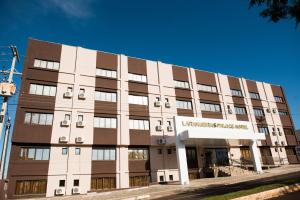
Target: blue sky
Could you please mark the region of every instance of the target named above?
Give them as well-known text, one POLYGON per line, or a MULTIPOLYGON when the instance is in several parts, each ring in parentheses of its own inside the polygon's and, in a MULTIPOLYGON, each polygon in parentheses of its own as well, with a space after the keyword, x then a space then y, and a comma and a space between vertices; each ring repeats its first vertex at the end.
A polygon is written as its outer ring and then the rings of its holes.
MULTIPOLYGON (((27 43, 29 37, 111 52, 124 54, 137 57, 192 67, 225 74, 282 85, 285 89, 291 109, 296 128, 300 128, 300 94, 299 89, 300 59, 300 27, 295 29, 294 21, 285 20, 276 24, 267 21, 259 16, 260 8, 248 9, 248 1, 234 0, 230 1, 222 0, 208 0, 204 1, 194 0, 142 0, 109 0, 105 1, 97 0, 13 0, 0 0, 0 46, 14 44, 18 46, 22 62, 16 67, 21 71, 27 43)), ((9 65, 8 56, 0 55, 0 67, 9 65)), ((10 102, 9 110, 12 117, 14 116, 16 98, 10 102)), ((19 77, 14 81, 19 84, 19 77)), ((1 47, 0 52, 5 51, 1 47)))

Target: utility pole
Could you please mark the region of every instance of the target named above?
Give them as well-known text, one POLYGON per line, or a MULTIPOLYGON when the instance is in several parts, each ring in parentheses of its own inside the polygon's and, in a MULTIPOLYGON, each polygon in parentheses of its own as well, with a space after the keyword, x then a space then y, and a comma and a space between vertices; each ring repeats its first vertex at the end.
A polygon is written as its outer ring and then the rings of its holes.
MULTIPOLYGON (((9 74, 7 81, 3 82, 0 83, 0 96, 4 97, 1 110, 0 113, 0 139, 2 135, 3 126, 5 122, 5 118, 7 110, 8 101, 11 96, 15 93, 16 89, 15 83, 14 85, 13 82, 13 76, 15 72, 15 64, 20 61, 18 51, 16 46, 10 46, 10 48, 12 52, 13 57, 11 67, 9 72, 3 72, 9 74)), ((0 170, 1 174, 0 176, 0 180, 3 180, 4 174, 5 162, 8 139, 10 124, 10 118, 7 123, 6 134, 4 140, 2 153, 0 170)))
POLYGON ((6 178, 5 175, 6 156, 7 152, 7 147, 9 135, 10 128, 11 126, 11 121, 9 116, 8 119, 6 123, 6 126, 4 138, 4 144, 1 157, 1 164, 0 168, 1 180, 4 180, 6 178))

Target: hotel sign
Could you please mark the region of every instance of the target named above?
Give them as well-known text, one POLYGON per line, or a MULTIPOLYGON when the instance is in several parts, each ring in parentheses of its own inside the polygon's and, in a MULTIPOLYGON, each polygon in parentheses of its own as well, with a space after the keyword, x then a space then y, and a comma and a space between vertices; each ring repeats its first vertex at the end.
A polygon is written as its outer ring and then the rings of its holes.
POLYGON ((250 122, 243 121, 229 120, 218 119, 202 118, 176 116, 175 119, 176 134, 183 140, 195 138, 225 139, 249 140, 265 139, 265 133, 254 133, 253 127, 250 122))
POLYGON ((241 129, 248 130, 248 126, 246 125, 237 124, 229 123, 220 123, 204 122, 200 122, 186 121, 182 121, 182 126, 187 127, 203 127, 214 128, 218 128, 235 129, 241 129))

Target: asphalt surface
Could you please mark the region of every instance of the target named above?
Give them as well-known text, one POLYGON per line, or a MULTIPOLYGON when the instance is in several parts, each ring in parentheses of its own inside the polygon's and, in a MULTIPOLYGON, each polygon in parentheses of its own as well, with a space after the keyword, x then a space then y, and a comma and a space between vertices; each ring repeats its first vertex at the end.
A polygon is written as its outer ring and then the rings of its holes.
MULTIPOLYGON (((255 187, 264 185, 268 184, 279 183, 283 181, 296 178, 300 178, 300 172, 295 172, 297 173, 292 173, 278 176, 265 178, 257 180, 250 181, 234 184, 226 185, 220 184, 222 185, 214 185, 204 188, 195 189, 194 191, 191 191, 163 197, 162 198, 158 198, 155 200, 174 200, 185 199, 192 200, 197 199, 197 200, 201 199, 205 197, 216 195, 220 195, 228 193, 242 190, 246 189, 250 189, 255 187)), ((296 196, 299 197, 295 199, 299 200, 300 198, 298 191, 296 196)), ((290 195, 288 194, 281 197, 285 200, 285 196, 290 195)), ((291 195, 292 200, 293 199, 293 195, 291 195)))

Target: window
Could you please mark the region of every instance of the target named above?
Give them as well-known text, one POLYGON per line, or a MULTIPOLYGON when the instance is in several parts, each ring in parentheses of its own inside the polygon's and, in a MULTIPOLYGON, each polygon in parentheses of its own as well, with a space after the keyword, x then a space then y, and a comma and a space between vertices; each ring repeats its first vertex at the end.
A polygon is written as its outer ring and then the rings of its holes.
POLYGON ((23 160, 49 160, 49 156, 50 152, 49 148, 43 148, 25 147, 21 147, 20 152, 20 159, 23 160))
POLYGON ((134 187, 138 186, 139 187, 144 186, 148 186, 149 184, 149 178, 150 180, 149 176, 130 176, 129 179, 129 183, 130 187, 134 187))
POLYGON ((265 115, 264 112, 264 110, 260 108, 254 108, 253 111, 254 109, 254 114, 256 117, 260 117, 265 115))
POLYGON ((59 187, 65 187, 65 180, 59 180, 59 187))
POLYGON ((34 113, 26 112, 25 115, 24 123, 26 124, 30 124, 47 125, 52 125, 53 119, 53 114, 39 113, 34 113))
POLYGON ((35 84, 30 84, 29 94, 39 95, 46 96, 55 96, 56 94, 56 88, 55 86, 51 86, 35 84))
POLYGON ((130 129, 145 130, 149 130, 149 120, 143 120, 133 119, 129 119, 129 127, 130 129))
POLYGON ((83 115, 78 115, 78 122, 82 122, 83 120, 83 115))
POLYGON ((242 96, 242 91, 234 89, 231 89, 231 92, 232 96, 237 96, 242 97, 243 95, 242 96))
POLYGON ((65 114, 64 120, 70 120, 71 119, 71 115, 69 114, 65 114))
POLYGON ((129 148, 128 151, 128 156, 129 160, 148 160, 148 149, 144 148, 129 148))
POLYGON ((99 190, 112 189, 116 188, 116 178, 114 177, 103 177, 99 178, 92 178, 91 181, 91 189, 94 190, 99 190))
POLYGON ((98 117, 94 117, 94 128, 117 128, 117 119, 115 118, 110 118, 98 117))
POLYGON ((294 133, 293 129, 290 129, 284 128, 284 131, 285 135, 294 135, 294 133))
POLYGON ((172 149, 167 149, 167 153, 170 154, 172 154, 172 149))
POLYGON ((288 114, 288 112, 286 111, 280 111, 278 112, 280 116, 287 116, 288 114))
POLYGON ((190 109, 191 111, 192 107, 192 102, 190 101, 176 100, 176 104, 177 108, 182 109, 190 109))
POLYGON ((113 92, 109 92, 95 91, 95 100, 100 101, 115 102, 117 101, 117 93, 113 92))
POLYGON ((110 148, 105 147, 101 148, 94 148, 92 151, 92 160, 116 160, 116 153, 115 148, 110 148))
POLYGON ((259 134, 260 133, 265 133, 265 135, 269 135, 269 131, 268 127, 258 127, 259 134))
POLYGON ((73 184, 74 187, 79 187, 79 179, 74 179, 73 184))
POLYGON ((103 69, 97 68, 96 71, 96 76, 99 76, 111 78, 117 78, 117 72, 114 70, 103 69))
POLYGON ((246 108, 244 107, 234 107, 235 109, 235 113, 241 115, 246 115, 247 113, 246 108))
POLYGON ((164 176, 159 176, 160 178, 160 182, 164 182, 164 176))
POLYGON ((169 181, 173 181, 173 175, 169 175, 169 181))
POLYGON ((63 148, 62 149, 62 155, 67 155, 68 153, 68 149, 69 148, 65 147, 63 148))
POLYGON ((221 108, 219 104, 205 103, 200 103, 201 110, 204 111, 217 112, 221 112, 221 108))
POLYGON ((18 180, 16 181, 16 185, 15 194, 18 195, 36 194, 45 194, 46 192, 47 184, 47 180, 18 180))
POLYGON ((249 92, 250 96, 250 98, 255 99, 260 99, 259 93, 251 92, 249 92))
POLYGON ((75 148, 75 155, 80 155, 81 151, 81 149, 79 148, 75 148))
POLYGON ((148 105, 148 98, 147 96, 143 96, 129 95, 128 102, 130 104, 144 105, 148 105))
POLYGON ((197 84, 198 89, 199 91, 203 91, 208 92, 217 93, 217 87, 216 86, 206 85, 201 84, 197 84))
POLYGON ((174 80, 175 86, 175 88, 189 88, 189 83, 184 81, 180 81, 174 80))
POLYGON ((49 61, 42 60, 38 59, 35 59, 34 62, 34 67, 38 68, 42 68, 55 70, 59 70, 59 66, 60 64, 59 62, 49 61))
POLYGON ((275 102, 282 103, 284 102, 283 98, 278 96, 274 96, 275 102))
POLYGON ((145 75, 141 75, 137 74, 128 73, 128 80, 131 81, 143 82, 147 82, 147 77, 145 75))
POLYGON ((162 149, 158 149, 158 153, 159 155, 162 154, 162 149))

